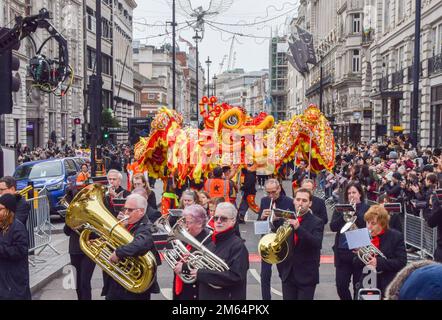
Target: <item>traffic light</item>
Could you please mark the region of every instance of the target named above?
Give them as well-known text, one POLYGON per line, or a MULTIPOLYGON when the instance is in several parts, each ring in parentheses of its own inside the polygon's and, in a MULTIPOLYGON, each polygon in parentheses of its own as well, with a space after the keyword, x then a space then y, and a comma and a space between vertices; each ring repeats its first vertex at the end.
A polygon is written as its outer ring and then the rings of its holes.
POLYGON ((104 130, 103 133, 103 139, 106 140, 109 138, 109 132, 106 130, 104 130))
MULTIPOLYGON (((12 97, 12 92, 17 92, 20 88, 20 79, 13 75, 13 72, 18 70, 20 65, 20 61, 18 57, 13 56, 11 48, 8 50, 4 50, 0 55, 0 114, 8 114, 12 113, 13 104, 12 97)), ((4 28, 0 30, 0 38, 5 35, 10 29, 4 28)), ((19 41, 18 44, 13 47, 13 49, 18 50, 20 46, 19 41)))

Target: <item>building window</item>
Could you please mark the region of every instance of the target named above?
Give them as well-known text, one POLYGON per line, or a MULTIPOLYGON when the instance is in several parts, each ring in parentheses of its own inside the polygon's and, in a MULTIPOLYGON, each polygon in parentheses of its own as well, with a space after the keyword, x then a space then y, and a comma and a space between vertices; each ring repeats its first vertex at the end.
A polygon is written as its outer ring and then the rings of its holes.
POLYGON ((361 31, 361 15, 360 13, 356 13, 353 15, 352 32, 353 33, 360 33, 361 31))
POLYGON ((397 58, 396 67, 396 71, 399 71, 403 69, 404 65, 404 54, 405 50, 403 45, 402 47, 398 48, 397 51, 397 58))
POLYGON ((88 68, 94 70, 95 68, 95 63, 96 55, 95 50, 89 47, 87 49, 87 64, 88 68))
POLYGON ((360 71, 360 51, 358 50, 353 50, 352 67, 352 72, 355 73, 359 73, 360 71))
POLYGON ((86 12, 87 10, 87 29, 94 33, 96 32, 96 20, 94 12, 91 8, 87 7, 86 12))
POLYGON ((404 17, 404 0, 397 0, 397 12, 398 22, 400 22, 404 17))
POLYGON ((433 55, 437 55, 442 53, 442 24, 439 24, 439 25, 434 28, 433 27, 432 37, 432 41, 433 55))
POLYGON ((390 0, 384 0, 384 29, 383 27, 384 32, 387 32, 389 30, 390 24, 390 0))
POLYGON ((382 57, 382 73, 383 77, 387 76, 388 74, 388 67, 389 55, 387 54, 382 57))
POLYGON ((55 114, 56 116, 55 112, 49 112, 49 120, 48 124, 49 134, 50 136, 52 132, 55 131, 55 114))
POLYGON ((61 137, 66 139, 67 137, 67 115, 66 113, 62 113, 61 116, 61 137))
POLYGON ((112 37, 112 28, 110 23, 107 19, 103 18, 102 19, 102 38, 111 39, 112 37))
POLYGON ((104 54, 102 54, 102 72, 109 75, 112 75, 112 58, 104 54))

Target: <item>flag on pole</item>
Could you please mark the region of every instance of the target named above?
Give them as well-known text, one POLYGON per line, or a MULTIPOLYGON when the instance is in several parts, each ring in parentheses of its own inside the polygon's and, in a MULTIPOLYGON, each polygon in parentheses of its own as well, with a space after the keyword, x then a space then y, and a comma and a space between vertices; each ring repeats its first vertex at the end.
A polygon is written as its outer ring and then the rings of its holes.
POLYGON ((296 25, 298 38, 305 44, 305 47, 306 53, 308 57, 306 62, 315 65, 317 64, 317 62, 314 45, 313 40, 313 35, 307 31, 296 25))

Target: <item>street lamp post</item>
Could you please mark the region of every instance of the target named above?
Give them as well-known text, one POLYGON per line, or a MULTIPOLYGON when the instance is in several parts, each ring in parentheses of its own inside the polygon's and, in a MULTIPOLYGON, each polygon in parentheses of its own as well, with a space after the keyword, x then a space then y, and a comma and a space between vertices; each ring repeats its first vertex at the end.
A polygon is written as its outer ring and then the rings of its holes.
POLYGON ((195 40, 196 46, 196 94, 197 120, 197 126, 199 126, 199 82, 199 60, 198 41, 202 39, 199 35, 197 29, 194 37, 192 38, 195 40))
POLYGON ((416 147, 418 143, 418 120, 419 116, 418 112, 419 102, 419 92, 420 70, 420 44, 421 10, 421 0, 416 0, 415 21, 415 35, 414 54, 413 77, 413 99, 411 107, 411 116, 410 131, 414 146, 416 147))
POLYGON ((210 59, 209 55, 207 59, 205 62, 207 65, 207 95, 209 98, 210 94, 210 65, 212 62, 210 59))
POLYGON ((212 79, 213 81, 213 96, 216 96, 216 80, 218 79, 215 74, 212 79))

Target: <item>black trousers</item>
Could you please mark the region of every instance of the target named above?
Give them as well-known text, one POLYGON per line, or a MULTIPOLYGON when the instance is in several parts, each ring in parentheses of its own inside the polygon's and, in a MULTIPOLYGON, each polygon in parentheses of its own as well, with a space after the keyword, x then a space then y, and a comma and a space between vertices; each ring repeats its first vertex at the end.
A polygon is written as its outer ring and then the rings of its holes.
POLYGON ((95 266, 95 263, 88 257, 84 254, 70 254, 71 264, 75 267, 76 271, 76 288, 78 300, 92 300, 91 293, 91 280, 95 266))
POLYGON ((310 286, 300 286, 295 284, 289 280, 285 282, 282 282, 283 300, 313 300, 316 287, 316 285, 310 286))
POLYGON ((271 300, 271 283, 272 269, 272 265, 265 262, 265 261, 261 260, 261 272, 260 276, 261 280, 261 285, 262 299, 265 300, 271 300))
POLYGON ((356 295, 357 289, 357 284, 361 277, 361 271, 354 268, 353 263, 353 256, 350 250, 350 254, 348 253, 343 254, 338 252, 339 257, 336 257, 340 260, 336 268, 336 283, 337 291, 338 295, 341 300, 352 300, 354 296, 353 297, 351 293, 349 287, 351 281, 352 281, 354 294, 356 295))

